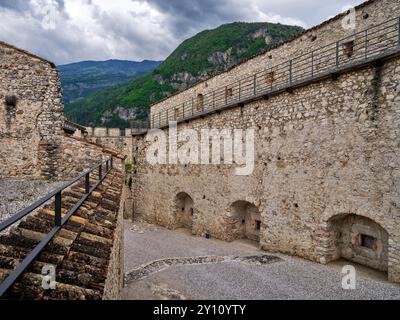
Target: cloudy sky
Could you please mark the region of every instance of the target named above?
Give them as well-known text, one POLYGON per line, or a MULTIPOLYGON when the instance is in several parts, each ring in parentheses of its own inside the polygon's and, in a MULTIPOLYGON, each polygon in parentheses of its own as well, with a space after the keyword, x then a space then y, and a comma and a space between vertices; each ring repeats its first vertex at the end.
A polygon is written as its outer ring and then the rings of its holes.
POLYGON ((53 61, 58 64, 62 64, 84 60, 97 60, 116 59, 139 60, 147 59, 163 60, 185 39, 205 29, 215 28, 221 24, 236 21, 265 21, 299 25, 308 28, 348 8, 363 2, 362 0, 331 0, 327 1, 315 0, 0 0, 0 40, 10 43, 53 61))

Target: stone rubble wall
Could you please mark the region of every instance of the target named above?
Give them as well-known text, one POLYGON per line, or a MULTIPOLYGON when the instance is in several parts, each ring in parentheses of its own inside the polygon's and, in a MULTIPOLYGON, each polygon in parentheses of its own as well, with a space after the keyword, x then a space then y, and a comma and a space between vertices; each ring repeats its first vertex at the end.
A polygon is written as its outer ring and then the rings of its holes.
POLYGON ((109 260, 108 271, 106 278, 103 296, 103 300, 116 300, 121 299, 121 293, 124 286, 124 215, 126 208, 127 194, 126 189, 127 187, 122 180, 123 185, 121 195, 119 210, 116 221, 116 225, 114 233, 113 243, 111 252, 109 260))
MULTIPOLYGON (((120 153, 131 154, 129 138, 117 138, 104 142, 100 140, 92 139, 85 140, 78 137, 67 136, 64 132, 63 100, 59 73, 53 64, 43 59, 5 43, 0 42, 0 144, 1 148, 0 159, 0 179, 16 178, 20 179, 69 180, 99 163, 111 155, 104 148, 118 151, 110 153, 120 153), (9 96, 14 96, 16 100, 15 107, 6 102, 9 96)), ((120 134, 119 129, 110 129, 111 135, 120 134)), ((128 129, 127 136, 131 136, 128 129)))
POLYGON ((260 245, 265 250, 283 252, 323 263, 333 261, 336 250, 335 239, 331 236, 330 219, 342 214, 354 214, 368 218, 377 223, 388 232, 388 260, 389 280, 400 282, 400 196, 398 187, 400 180, 400 59, 396 57, 380 66, 373 66, 341 75, 336 80, 329 79, 252 103, 177 125, 178 129, 227 128, 255 129, 256 164, 253 174, 244 177, 236 176, 231 165, 161 165, 151 166, 146 160, 145 152, 148 145, 143 136, 134 138, 134 157, 137 161, 134 188, 135 214, 143 216, 145 220, 173 228, 176 220, 174 216, 177 194, 186 192, 194 201, 193 234, 204 236, 207 232, 218 239, 231 240, 229 208, 235 201, 246 201, 255 205, 261 213, 260 245))
MULTIPOLYGON (((193 234, 203 236, 207 235, 231 242, 235 237, 230 208, 236 201, 245 201, 255 205, 261 214, 260 247, 268 251, 276 251, 298 256, 321 263, 327 263, 336 259, 341 249, 332 220, 342 216, 353 215, 369 219, 388 233, 387 254, 382 254, 368 264, 387 270, 390 281, 400 282, 400 195, 398 186, 400 181, 400 59, 396 57, 385 62, 372 65, 286 92, 179 124, 177 129, 255 129, 255 170, 250 176, 235 176, 235 165, 149 165, 145 153, 150 143, 145 141, 145 136, 133 137, 133 157, 136 161, 134 180, 134 214, 142 216, 146 221, 172 228, 176 228, 176 196, 184 192, 194 200, 193 234)), ((174 107, 192 98, 224 86, 241 78, 339 40, 350 34, 341 27, 342 15, 306 32, 296 39, 239 65, 230 70, 171 97, 152 107, 152 114, 174 107)), ((357 32, 399 16, 400 2, 393 0, 371 0, 356 8, 357 32)), ((352 258, 354 250, 345 257, 352 258)))
POLYGON ((53 150, 57 149, 60 141, 57 136, 63 129, 63 101, 59 75, 54 65, 42 59, 4 43, 0 41, 0 143, 2 151, 0 155, 0 178, 11 177, 24 177, 45 178, 49 177, 54 169, 54 163, 51 157, 53 150), (6 104, 6 96, 16 96, 16 106, 6 104))
POLYGON ((128 163, 132 163, 132 133, 132 129, 125 129, 125 136, 122 136, 119 128, 100 128, 86 127, 88 134, 85 138, 86 140, 104 147, 118 151, 122 154, 127 156, 126 161, 128 163))
POLYGON ((62 136, 60 147, 57 157, 57 168, 55 175, 60 178, 66 180, 71 179, 88 170, 96 165, 100 164, 100 162, 107 159, 110 155, 104 152, 102 147, 87 143, 81 140, 66 136, 62 136))

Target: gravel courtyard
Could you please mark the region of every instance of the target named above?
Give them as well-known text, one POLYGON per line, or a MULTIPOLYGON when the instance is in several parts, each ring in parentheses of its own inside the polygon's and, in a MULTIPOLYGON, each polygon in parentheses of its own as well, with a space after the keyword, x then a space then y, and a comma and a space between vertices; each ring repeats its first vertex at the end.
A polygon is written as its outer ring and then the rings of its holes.
POLYGON ((314 263, 298 258, 259 250, 255 244, 245 240, 228 243, 213 239, 207 239, 193 236, 186 230, 172 231, 144 223, 132 223, 127 221, 125 228, 125 263, 126 285, 122 298, 131 300, 172 299, 211 299, 215 300, 230 299, 240 300, 267 299, 400 299, 400 285, 389 283, 383 274, 355 264, 357 272, 357 288, 353 290, 343 290, 341 268, 349 262, 342 261, 326 266, 314 263))

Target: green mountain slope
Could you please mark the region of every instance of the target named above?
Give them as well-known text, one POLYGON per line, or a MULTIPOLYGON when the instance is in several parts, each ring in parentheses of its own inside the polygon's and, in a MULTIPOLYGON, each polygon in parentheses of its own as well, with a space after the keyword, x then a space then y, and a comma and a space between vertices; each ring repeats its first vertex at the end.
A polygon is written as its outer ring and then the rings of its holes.
POLYGON ((86 61, 58 66, 58 70, 60 71, 65 103, 69 103, 87 96, 98 90, 118 85, 127 82, 153 70, 162 62, 158 61, 151 61, 145 60, 141 62, 118 60, 109 60, 105 61, 86 61))
POLYGON ((65 111, 68 118, 84 125, 98 126, 121 127, 129 126, 129 119, 145 119, 150 105, 163 99, 171 94, 188 87, 236 64, 246 58, 259 53, 280 42, 290 39, 304 30, 300 27, 268 23, 243 23, 237 22, 231 24, 223 25, 215 29, 204 31, 185 41, 160 65, 152 72, 125 84, 99 91, 73 103, 66 105, 65 111))

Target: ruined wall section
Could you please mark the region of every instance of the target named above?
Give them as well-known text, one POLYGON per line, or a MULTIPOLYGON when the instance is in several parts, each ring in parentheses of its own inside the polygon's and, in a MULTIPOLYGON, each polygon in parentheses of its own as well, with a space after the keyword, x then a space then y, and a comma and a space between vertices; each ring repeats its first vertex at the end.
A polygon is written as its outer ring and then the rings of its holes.
POLYGON ((60 140, 56 135, 62 131, 63 123, 63 103, 59 75, 54 65, 49 62, 0 41, 0 143, 2 150, 0 157, 1 164, 0 169, 0 177, 42 177, 46 178, 52 176, 56 166, 53 157, 59 146, 60 140))

